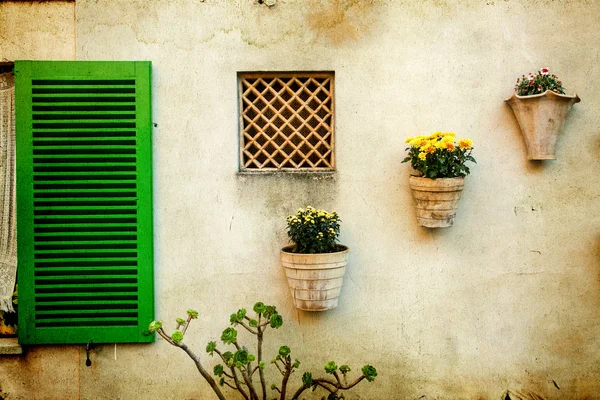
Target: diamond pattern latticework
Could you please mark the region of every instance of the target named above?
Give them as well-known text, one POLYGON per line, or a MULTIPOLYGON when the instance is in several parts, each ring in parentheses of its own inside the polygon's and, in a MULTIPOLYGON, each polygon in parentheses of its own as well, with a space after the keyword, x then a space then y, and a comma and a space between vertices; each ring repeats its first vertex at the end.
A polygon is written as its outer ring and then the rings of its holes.
POLYGON ((283 169, 304 170, 334 170, 334 118, 333 73, 246 73, 240 74, 241 132, 241 170, 279 170, 283 169))

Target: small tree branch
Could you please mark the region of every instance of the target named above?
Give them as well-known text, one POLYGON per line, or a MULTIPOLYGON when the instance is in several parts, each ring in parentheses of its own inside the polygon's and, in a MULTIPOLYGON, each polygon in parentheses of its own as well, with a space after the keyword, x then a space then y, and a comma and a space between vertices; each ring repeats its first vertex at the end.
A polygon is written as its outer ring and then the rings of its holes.
POLYGON ((220 389, 212 377, 204 368, 201 363, 200 359, 189 349, 185 343, 181 342, 174 345, 185 351, 188 355, 195 363, 199 371, 203 377, 209 384, 217 396, 221 400, 226 400, 220 389))
MULTIPOLYGON (((252 383, 251 377, 248 376, 248 372, 247 371, 240 368, 240 372, 249 390, 250 395, 251 399, 255 399, 258 400, 258 396, 254 387, 252 383)), ((237 350, 241 350, 242 349, 238 343, 237 341, 233 342, 233 343, 237 350)))
POLYGON ((291 363, 291 359, 289 355, 288 355, 284 361, 285 368, 285 372, 284 376, 282 380, 282 384, 280 400, 285 400, 286 390, 289 377, 292 372, 293 368, 291 363))
POLYGON ((188 315, 188 317, 184 326, 183 327, 182 332, 185 336, 185 332, 186 332, 188 327, 190 323, 192 318, 191 315, 188 315))
POLYGON ((313 380, 314 383, 315 381, 317 385, 322 387, 331 393, 335 393, 336 392, 338 388, 335 386, 334 385, 334 389, 328 388, 330 387, 325 386, 325 383, 330 383, 328 382, 324 382, 319 379, 315 380, 313 380))
POLYGON ((343 385, 339 376, 336 370, 335 372, 334 370, 333 374, 336 379, 338 383, 339 388, 340 387, 343 387, 343 385))
POLYGON ((155 332, 159 333, 160 336, 167 341, 172 345, 177 346, 177 344, 171 339, 169 335, 166 334, 162 328, 160 328, 155 332))
MULTIPOLYGON (((246 392, 245 392, 241 386, 237 373, 234 367, 229 367, 231 371, 231 375, 233 376, 234 382, 238 391, 241 393, 245 400, 250 400, 250 398, 246 392)), ((215 348, 214 352, 216 352, 224 363, 227 365, 227 363, 223 356, 223 355, 219 350, 215 348)))
POLYGON ((250 400, 250 399, 248 395, 243 389, 240 382, 234 367, 230 367, 231 371, 234 377, 234 382, 238 391, 241 393, 246 400, 250 400))
POLYGON ((257 334, 259 333, 253 330, 243 322, 239 321, 238 324, 239 324, 246 329, 246 330, 255 335, 259 335, 257 334))
POLYGON ((225 381, 223 383, 229 387, 234 390, 237 390, 237 388, 231 385, 229 382, 225 381))
MULTIPOLYGON (((256 327, 258 332, 257 337, 258 344, 257 345, 257 359, 259 367, 262 361, 262 355, 263 335, 264 329, 263 331, 260 327, 256 327)), ((261 368, 259 368, 259 375, 262 391, 263 396, 263 400, 267 400, 267 392, 266 383, 264 375, 264 370, 261 368)), ((262 314, 258 314, 259 321, 260 323, 261 315, 262 314)))
POLYGON ((341 387, 341 389, 346 390, 350 389, 355 386, 362 381, 365 377, 366 376, 362 375, 349 385, 347 385, 343 387, 341 387))
POLYGON ((276 359, 274 363, 278 369, 283 376, 285 375, 284 371, 283 371, 277 362, 277 361, 276 359))

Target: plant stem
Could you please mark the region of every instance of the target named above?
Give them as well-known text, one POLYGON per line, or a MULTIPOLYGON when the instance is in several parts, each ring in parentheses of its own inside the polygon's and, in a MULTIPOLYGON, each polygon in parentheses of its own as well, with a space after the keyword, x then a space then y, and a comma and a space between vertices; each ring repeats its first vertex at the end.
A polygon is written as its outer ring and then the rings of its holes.
MULTIPOLYGON (((259 367, 260 367, 260 363, 262 362, 262 352, 263 336, 263 332, 264 332, 259 326, 257 335, 258 337, 257 353, 258 363, 259 367)), ((259 368, 259 374, 260 381, 262 389, 263 399, 264 400, 268 399, 267 398, 266 385, 264 374, 264 372, 262 368, 259 368)), ((260 314, 259 316, 259 321, 260 319, 260 314)))
MULTIPOLYGON (((230 368, 231 374, 233 377, 235 385, 238 391, 241 393, 245 400, 250 400, 249 396, 248 395, 243 389, 240 384, 239 378, 235 369, 232 365, 230 368)), ((222 353, 217 349, 213 350, 216 352, 224 363, 226 366, 227 364, 222 353)))
POLYGON ((282 384, 280 400, 285 400, 286 390, 287 384, 291 373, 293 368, 291 362, 290 356, 287 356, 287 360, 284 361, 285 368, 285 372, 284 376, 282 380, 282 384))
POLYGON ((209 384, 217 396, 221 400, 226 400, 220 389, 210 374, 206 371, 202 365, 200 360, 188 347, 185 343, 181 342, 174 345, 179 347, 187 353, 190 358, 194 361, 199 371, 203 377, 209 384))
MULTIPOLYGON (((249 390, 251 399, 256 400, 258 400, 258 396, 254 387, 252 381, 251 377, 248 374, 248 372, 240 368, 240 371, 249 390)), ((237 342, 238 341, 232 343, 234 344, 234 345, 238 351, 242 349, 241 348, 237 342)))

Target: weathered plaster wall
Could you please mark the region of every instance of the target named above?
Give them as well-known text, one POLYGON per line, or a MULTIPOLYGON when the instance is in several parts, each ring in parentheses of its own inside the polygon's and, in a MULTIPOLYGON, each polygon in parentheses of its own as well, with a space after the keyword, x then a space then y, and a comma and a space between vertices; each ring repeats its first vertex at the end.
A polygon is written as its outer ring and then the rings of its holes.
POLYGON ((75 59, 76 54, 75 35, 75 1, 17 2, 8 2, 0 1, 0 61, 13 61, 17 59, 46 60, 68 60, 75 59))
MULTIPOLYGON (((200 320, 189 329, 186 342, 201 352, 207 341, 218 338, 231 312, 260 300, 276 304, 287 321, 282 329, 271 333, 266 354, 274 354, 280 344, 289 344, 304 369, 317 371, 330 359, 356 367, 371 362, 380 372, 375 384, 362 383, 348 398, 377 399, 498 399, 507 391, 549 399, 600 399, 600 233, 599 120, 600 32, 597 28, 600 2, 576 0, 420 1, 280 0, 272 10, 249 1, 81 0, 77 3, 77 60, 151 60, 153 64, 154 148, 157 317, 171 321, 190 306, 201 310, 200 320), (238 175, 237 70, 332 70, 336 72, 337 173, 331 177, 238 175), (307 204, 337 210, 343 218, 342 240, 352 251, 339 308, 319 315, 294 310, 278 259, 278 249, 286 244, 284 216, 307 204), (417 228, 408 185, 408 166, 402 163, 405 137, 441 129, 454 131, 475 140, 477 161, 467 182, 454 228, 439 231, 417 228), (559 143, 558 160, 544 163, 528 162, 516 120, 502 100, 509 96, 516 76, 548 65, 582 101, 573 108, 559 143)), ((117 346, 100 346, 91 369, 85 367, 82 347, 44 347, 31 350, 27 358, 0 359, 1 386, 15 398, 87 399, 140 398, 212 398, 209 390, 186 355, 162 341, 146 346, 117 346), (51 374, 38 374, 40 363, 51 364, 51 374)))
MULTIPOLYGON (((0 2, 0 62, 22 59, 40 59, 71 60, 75 58, 75 3, 67 1, 37 2, 0 2)), ((36 398, 69 399, 78 398, 78 373, 81 348, 75 347, 54 347, 40 346, 29 350, 25 356, 0 356, 0 398, 13 399, 32 399, 36 398)))

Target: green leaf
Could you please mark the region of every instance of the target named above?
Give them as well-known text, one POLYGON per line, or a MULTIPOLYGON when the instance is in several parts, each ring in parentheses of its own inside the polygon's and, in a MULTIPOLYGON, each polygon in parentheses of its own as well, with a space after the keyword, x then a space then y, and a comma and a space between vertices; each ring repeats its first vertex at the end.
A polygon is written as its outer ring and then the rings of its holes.
POLYGON ((351 371, 351 370, 348 365, 343 365, 339 367, 339 370, 343 373, 345 374, 346 373, 350 371, 351 371))
POLYGON ((178 330, 176 330, 171 334, 171 338, 175 343, 179 343, 183 340, 184 336, 182 332, 178 330))
POLYGON ((272 389, 270 390, 277 390, 278 388, 276 384, 272 384, 270 388, 272 389))
POLYGON ((215 376, 219 376, 219 377, 223 375, 224 369, 223 370, 223 365, 219 364, 218 364, 213 368, 213 372, 215 376))
POLYGON ((251 327, 255 327, 258 326, 258 321, 254 319, 251 319, 249 322, 249 326, 251 327))
POLYGON ((312 374, 309 372, 305 372, 302 377, 302 383, 306 386, 310 385, 312 382, 312 374))
POLYGON ((187 322, 185 320, 181 318, 177 318, 176 321, 178 325, 183 325, 187 322))
POLYGON ((221 340, 226 344, 231 344, 237 341, 237 332, 234 328, 230 327, 227 327, 223 332, 221 336, 221 340))
POLYGON ((250 354, 248 354, 248 358, 249 362, 255 361, 255 359, 256 359, 254 355, 250 354))
POLYGON ((283 320, 282 316, 278 314, 273 314, 275 315, 271 315, 270 320, 270 326, 273 328, 277 329, 283 325, 283 320))
POLYGON ((242 366, 246 365, 250 362, 249 358, 249 354, 247 350, 243 349, 239 349, 241 350, 236 351, 233 357, 234 362, 239 369, 242 366))
POLYGON ((208 343, 206 347, 206 352, 213 356, 213 352, 215 351, 216 347, 216 342, 212 341, 208 343))
POLYGON ((259 365, 259 369, 261 370, 264 370, 265 366, 264 362, 262 361, 260 361, 258 367, 259 365))
POLYGON ((152 333, 158 330, 162 327, 162 321, 152 321, 149 325, 148 329, 149 333, 152 333))
POLYGON ((257 314, 263 313, 265 311, 265 307, 264 303, 260 302, 256 302, 253 308, 253 311, 257 314))
POLYGON ((196 311, 192 309, 188 309, 187 312, 188 316, 192 317, 190 318, 193 319, 197 319, 199 314, 198 311, 196 311))
POLYGON ((324 368, 325 372, 329 374, 333 374, 338 368, 336 363, 333 361, 331 361, 327 363, 324 368))
POLYGON ((289 347, 284 345, 285 346, 281 346, 279 350, 279 355, 283 357, 284 357, 288 356, 291 352, 290 348, 289 347))
POLYGON ((411 160, 411 157, 407 157, 403 159, 402 162, 403 163, 405 163, 411 160))
POLYGON ((224 355, 222 355, 225 362, 228 363, 233 360, 233 353, 232 353, 229 351, 226 352, 222 354, 224 355))
POLYGON ((299 360, 295 359, 293 364, 293 368, 298 368, 300 364, 299 360))
POLYGON ((362 372, 366 379, 370 382, 374 381, 375 377, 377 376, 377 372, 375 368, 370 365, 366 365, 362 367, 362 372))

